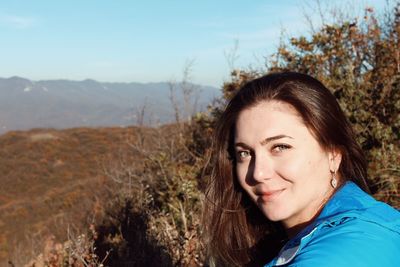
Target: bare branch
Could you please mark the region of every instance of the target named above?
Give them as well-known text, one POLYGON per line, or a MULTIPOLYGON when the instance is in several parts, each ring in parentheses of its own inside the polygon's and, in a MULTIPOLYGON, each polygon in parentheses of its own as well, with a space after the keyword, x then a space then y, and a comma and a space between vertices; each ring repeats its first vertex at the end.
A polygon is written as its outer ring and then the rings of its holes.
POLYGON ((238 54, 239 44, 239 40, 235 38, 233 46, 231 49, 224 51, 224 55, 226 60, 227 61, 230 72, 234 71, 235 69, 235 64, 239 57, 238 54))
POLYGON ((181 88, 183 96, 184 106, 184 115, 189 125, 191 124, 191 119, 195 110, 196 107, 193 105, 192 101, 193 95, 196 89, 197 89, 196 86, 191 83, 192 78, 191 76, 194 63, 194 59, 190 59, 192 60, 187 60, 184 66, 183 72, 183 76, 181 84, 181 88))
POLYGON ((171 81, 168 83, 169 89, 169 98, 174 111, 175 121, 176 123, 180 123, 180 116, 179 103, 176 97, 176 83, 175 81, 171 81))
POLYGON ((144 124, 145 113, 147 108, 147 97, 146 97, 143 103, 140 107, 137 108, 136 113, 136 124, 139 126, 143 126, 144 124))

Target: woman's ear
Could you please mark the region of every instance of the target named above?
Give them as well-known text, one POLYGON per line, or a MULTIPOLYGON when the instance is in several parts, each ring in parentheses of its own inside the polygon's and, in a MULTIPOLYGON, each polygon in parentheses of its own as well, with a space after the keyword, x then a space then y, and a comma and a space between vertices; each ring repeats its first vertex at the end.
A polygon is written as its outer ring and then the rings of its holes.
POLYGON ((333 173, 337 172, 340 166, 342 158, 342 154, 340 150, 335 148, 336 149, 331 149, 331 151, 329 153, 329 163, 330 171, 333 173))

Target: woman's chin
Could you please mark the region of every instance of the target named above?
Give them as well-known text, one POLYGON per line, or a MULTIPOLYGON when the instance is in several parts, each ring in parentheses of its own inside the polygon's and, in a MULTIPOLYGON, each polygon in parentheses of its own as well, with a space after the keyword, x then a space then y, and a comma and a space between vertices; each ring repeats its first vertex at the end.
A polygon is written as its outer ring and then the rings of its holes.
POLYGON ((277 209, 276 208, 272 210, 270 209, 261 208, 262 213, 263 213, 268 220, 275 222, 284 220, 287 216, 285 213, 277 209))

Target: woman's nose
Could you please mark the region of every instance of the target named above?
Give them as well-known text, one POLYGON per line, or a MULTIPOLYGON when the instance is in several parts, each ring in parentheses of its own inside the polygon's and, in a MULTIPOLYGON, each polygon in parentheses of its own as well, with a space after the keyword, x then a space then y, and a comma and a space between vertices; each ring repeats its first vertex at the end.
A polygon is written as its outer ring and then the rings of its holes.
POLYGON ((259 155, 261 156, 255 157, 253 165, 253 179, 258 182, 265 181, 263 180, 270 179, 272 176, 273 170, 271 160, 264 156, 259 155))

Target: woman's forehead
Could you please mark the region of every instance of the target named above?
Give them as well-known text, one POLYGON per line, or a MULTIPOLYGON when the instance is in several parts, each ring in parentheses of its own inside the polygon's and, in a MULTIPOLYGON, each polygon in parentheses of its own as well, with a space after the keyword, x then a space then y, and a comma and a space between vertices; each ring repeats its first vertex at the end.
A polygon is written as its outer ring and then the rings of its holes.
POLYGON ((298 129, 301 128, 306 128, 306 126, 303 122, 299 114, 294 107, 287 103, 275 101, 264 101, 254 106, 242 111, 239 115, 235 127, 235 137, 244 137, 252 135, 279 135, 286 134, 289 132, 298 132, 299 130, 304 131, 304 129, 298 129))
POLYGON ((296 119, 300 119, 300 121, 304 124, 303 120, 299 112, 290 104, 282 101, 272 100, 262 101, 241 111, 238 115, 236 122, 237 124, 242 118, 245 121, 249 119, 249 118, 260 119, 260 120, 269 118, 270 119, 274 119, 278 114, 282 115, 283 114, 296 117, 296 119), (270 116, 271 113, 275 116, 270 116))

